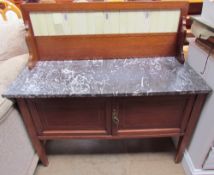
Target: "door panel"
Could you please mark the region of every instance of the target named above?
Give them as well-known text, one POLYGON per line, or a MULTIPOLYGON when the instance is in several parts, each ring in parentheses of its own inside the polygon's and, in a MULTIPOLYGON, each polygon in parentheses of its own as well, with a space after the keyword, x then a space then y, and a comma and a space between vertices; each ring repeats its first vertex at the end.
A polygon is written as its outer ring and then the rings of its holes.
POLYGON ((122 136, 126 135, 147 136, 166 136, 179 135, 185 132, 186 124, 188 121, 195 98, 194 96, 187 96, 181 95, 179 96, 163 96, 135 97, 113 98, 64 98, 36 99, 28 100, 28 105, 39 135, 45 135, 50 136, 55 134, 80 135, 88 136, 93 135, 115 135, 122 136))
POLYGON ((108 100, 99 98, 81 98, 77 99, 73 98, 69 98, 67 99, 39 99, 28 101, 32 115, 34 121, 35 121, 37 129, 40 134, 48 133, 61 130, 61 131, 76 134, 87 134, 87 132, 91 134, 107 134, 111 131, 110 124, 110 117, 107 115, 110 115, 110 104, 108 100))
POLYGON ((119 122, 118 126, 113 125, 117 128, 117 134, 122 134, 141 133, 145 132, 146 130, 155 131, 164 131, 164 134, 166 131, 175 132, 181 132, 183 121, 184 117, 190 117, 186 113, 186 107, 190 99, 186 96, 164 96, 162 97, 147 97, 125 98, 118 100, 118 116, 119 122))

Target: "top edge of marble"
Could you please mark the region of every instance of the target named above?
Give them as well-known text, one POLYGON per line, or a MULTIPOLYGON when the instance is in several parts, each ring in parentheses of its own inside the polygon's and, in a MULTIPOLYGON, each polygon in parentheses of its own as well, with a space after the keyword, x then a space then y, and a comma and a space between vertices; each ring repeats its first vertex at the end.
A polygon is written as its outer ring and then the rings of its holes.
POLYGON ((183 65, 178 62, 175 57, 158 57, 154 58, 139 58, 96 60, 80 60, 58 61, 38 61, 35 67, 31 71, 26 67, 9 87, 3 96, 9 98, 40 98, 63 97, 103 97, 140 96, 163 95, 174 95, 197 94, 206 94, 212 91, 211 89, 199 74, 198 74, 186 63, 183 65))

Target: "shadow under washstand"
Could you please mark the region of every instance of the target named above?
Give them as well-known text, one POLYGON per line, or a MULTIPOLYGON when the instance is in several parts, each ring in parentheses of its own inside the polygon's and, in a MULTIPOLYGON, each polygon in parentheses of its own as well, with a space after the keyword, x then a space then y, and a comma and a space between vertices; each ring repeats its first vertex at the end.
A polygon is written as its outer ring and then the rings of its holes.
POLYGON ((62 140, 48 141, 46 145, 48 155, 63 154, 104 154, 108 153, 112 154, 123 153, 151 153, 166 152, 170 153, 175 152, 175 147, 172 142, 171 138, 154 138, 150 139, 133 139, 111 140, 62 140))

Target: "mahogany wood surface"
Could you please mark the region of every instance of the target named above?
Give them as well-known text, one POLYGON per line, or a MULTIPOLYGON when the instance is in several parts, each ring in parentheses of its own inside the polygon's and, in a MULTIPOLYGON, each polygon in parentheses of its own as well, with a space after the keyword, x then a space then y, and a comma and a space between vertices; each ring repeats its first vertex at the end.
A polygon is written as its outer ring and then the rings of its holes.
POLYGON ((161 132, 161 129, 168 129, 173 128, 179 132, 184 132, 180 130, 181 124, 184 119, 183 117, 190 117, 183 114, 186 112, 186 104, 188 103, 189 97, 179 96, 166 96, 161 98, 159 97, 155 97, 133 98, 127 98, 119 99, 119 107, 118 111, 119 125, 118 127, 114 125, 112 126, 117 127, 117 132, 113 134, 121 135, 126 134, 132 134, 132 129, 135 135, 136 134, 140 135, 145 129, 159 129, 161 132))
MULTIPOLYGON (((154 138, 173 137, 177 137, 182 136, 185 134, 183 133, 179 133, 180 129, 176 129, 172 128, 174 129, 150 129, 142 130, 140 136, 138 131, 137 135, 132 129, 132 133, 131 134, 115 135, 95 135, 88 133, 90 134, 84 135, 79 135, 69 134, 69 132, 67 131, 57 131, 45 132, 44 131, 45 135, 40 135, 37 137, 41 140, 55 140, 74 139, 87 139, 106 140, 114 140, 123 139, 146 138, 154 138)), ((129 131, 129 130, 125 131, 122 131, 125 133, 129 131)))
POLYGON ((28 133, 30 137, 32 143, 40 159, 43 164, 43 165, 47 166, 48 164, 48 160, 47 156, 45 152, 44 146, 37 136, 36 130, 33 120, 32 122, 32 117, 29 111, 25 101, 24 99, 17 99, 17 102, 19 106, 20 111, 22 115, 21 115, 28 131, 28 133))
MULTIPOLYGON (((176 56, 181 63, 183 61, 182 54, 182 48, 185 35, 184 20, 188 10, 187 2, 143 2, 136 1, 132 2, 117 2, 67 3, 54 3, 50 4, 34 3, 27 3, 21 6, 27 31, 27 39, 31 57, 29 67, 32 68, 38 60, 55 60, 113 58, 144 57, 167 56, 176 56), (174 33, 131 34, 92 35, 62 36, 34 36, 32 26, 29 15, 30 12, 91 11, 101 11, 106 10, 110 11, 119 10, 141 10, 139 9, 152 10, 180 9, 181 13, 178 31, 174 33)), ((84 97, 44 98, 16 99, 33 144, 43 164, 47 166, 48 162, 42 141, 54 139, 111 139, 134 138, 159 137, 169 137, 176 136, 180 137, 175 160, 177 163, 181 160, 184 150, 188 144, 196 124, 206 96, 205 94, 197 94, 193 95, 173 95, 133 97, 84 97)))
MULTIPOLYGON (((189 4, 189 8, 188 13, 189 17, 191 15, 200 15, 202 11, 203 4, 203 0, 200 1, 202 2, 196 1, 197 2, 191 1, 189 4)), ((186 25, 188 29, 190 29, 192 24, 192 21, 188 16, 187 21, 187 25, 186 25)))
MULTIPOLYGON (((179 29, 177 33, 164 33, 146 34, 148 35, 140 34, 138 35, 134 34, 120 35, 122 34, 110 35, 95 35, 89 36, 85 35, 81 36, 55 36, 35 37, 33 31, 31 22, 29 16, 30 12, 55 12, 88 11, 99 11, 138 10, 174 10, 176 9, 181 11, 181 20, 187 15, 188 9, 188 2, 177 1, 169 2, 151 2, 135 1, 131 2, 98 2, 76 3, 69 2, 63 3, 24 3, 21 8, 23 13, 24 22, 29 26, 29 35, 31 38, 28 43, 29 47, 33 47, 32 55, 29 61, 29 67, 32 68, 38 60, 59 60, 82 59, 117 58, 141 57, 158 56, 176 56, 180 62, 184 62, 181 56, 178 54, 182 48, 183 44, 179 38, 183 38, 183 32, 179 29)), ((182 21, 178 24, 182 25, 182 21)))
POLYGON ((47 157, 43 146, 41 142, 43 140, 62 139, 112 139, 135 138, 168 137, 178 136, 180 138, 175 160, 176 162, 180 162, 183 155, 184 150, 188 144, 201 111, 206 95, 202 94, 203 95, 178 95, 158 96, 136 97, 101 97, 50 98, 24 99, 17 99, 19 107, 33 144, 43 164, 47 166, 48 162, 47 157))
POLYGON ((184 63, 185 62, 184 53, 183 46, 185 42, 186 38, 186 31, 187 33, 186 26, 186 17, 183 17, 181 16, 179 27, 179 32, 176 34, 178 35, 177 38, 178 36, 177 43, 177 48, 176 52, 177 50, 176 56, 177 54, 177 58, 180 63, 184 63))
POLYGON ((108 10, 112 11, 123 10, 149 10, 147 9, 154 10, 165 10, 169 9, 171 10, 180 9, 181 11, 181 16, 186 16, 188 12, 188 5, 189 3, 185 1, 170 1, 164 2, 156 1, 150 2, 152 1, 148 1, 118 2, 95 2, 97 1, 91 2, 80 2, 76 3, 71 1, 66 3, 65 2, 61 3, 26 3, 21 6, 22 10, 28 12, 38 12, 36 11, 50 12, 75 11, 99 11, 108 10))
POLYGON ((110 125, 111 119, 111 110, 110 101, 105 98, 86 98, 82 99, 76 98, 59 98, 55 99, 46 99, 28 100, 29 109, 33 115, 32 116, 37 129, 37 133, 40 135, 45 135, 46 133, 50 133, 55 130, 59 131, 68 130, 69 134, 80 135, 85 135, 89 134, 94 135, 100 134, 104 135, 111 134, 111 129, 110 125))
POLYGON ((104 59, 106 58, 110 59, 115 58, 144 57, 167 56, 172 56, 176 55, 177 51, 176 52, 177 44, 176 46, 177 37, 176 33, 165 33, 167 34, 161 33, 163 34, 137 34, 105 35, 95 35, 73 36, 41 36, 35 37, 38 50, 40 54, 40 60, 52 60, 75 59, 96 59, 100 58, 104 59))
POLYGON ((181 161, 184 153, 185 148, 187 147, 191 139, 191 137, 193 133, 198 120, 200 116, 200 114, 207 96, 206 94, 201 94, 197 96, 191 113, 190 118, 186 127, 186 129, 185 134, 181 137, 179 138, 179 142, 177 148, 177 150, 175 158, 175 162, 177 162, 177 163, 181 161))
POLYGON ((36 60, 40 59, 38 57, 37 46, 35 40, 34 36, 33 38, 32 35, 32 31, 31 31, 28 29, 27 28, 26 35, 26 42, 28 47, 29 53, 28 66, 29 68, 33 68, 36 63, 36 60))
POLYGON ((192 96, 155 96, 153 97, 139 97, 117 98, 63 98, 37 99, 27 100, 28 107, 30 111, 37 130, 38 135, 46 135, 56 134, 57 132, 69 135, 117 135, 123 132, 131 134, 132 130, 135 134, 138 130, 138 135, 141 135, 145 130, 159 132, 163 129, 165 134, 168 128, 171 131, 176 131, 180 133, 184 132, 185 127, 181 130, 183 120, 187 121, 190 116, 184 115, 190 106, 186 104, 192 102, 192 96), (118 125, 115 124, 112 118, 114 114, 118 119, 118 125))
POLYGON ((34 37, 32 25, 30 19, 29 13, 27 13, 24 11, 22 11, 24 21, 25 25, 26 33, 26 42, 28 47, 29 53, 28 66, 30 69, 34 67, 37 61, 38 59, 39 61, 39 54, 37 48, 35 37, 34 37))
POLYGON ((200 15, 202 11, 203 3, 203 1, 199 2, 191 2, 189 3, 189 7, 188 14, 191 15, 200 15))

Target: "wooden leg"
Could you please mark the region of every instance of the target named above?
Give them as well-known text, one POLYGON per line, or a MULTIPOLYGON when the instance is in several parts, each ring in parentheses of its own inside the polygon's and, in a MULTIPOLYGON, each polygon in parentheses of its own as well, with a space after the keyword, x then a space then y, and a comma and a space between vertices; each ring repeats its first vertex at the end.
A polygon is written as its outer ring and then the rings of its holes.
POLYGON ((186 147, 186 143, 184 141, 184 137, 182 136, 179 138, 178 145, 175 158, 175 162, 178 163, 181 161, 184 153, 184 151, 186 147))
POLYGON ((42 162, 44 166, 47 166, 48 164, 48 160, 47 156, 45 152, 44 146, 40 140, 38 139, 36 129, 33 122, 29 111, 26 103, 24 99, 17 99, 18 105, 21 112, 22 116, 23 119, 29 135, 33 145, 39 157, 41 162, 42 162))
POLYGON ((188 123, 186 129, 184 136, 180 137, 178 144, 177 150, 175 158, 175 162, 178 163, 181 161, 186 147, 187 147, 189 143, 195 127, 199 118, 202 108, 206 98, 206 95, 202 94, 200 96, 199 94, 196 98, 192 112, 188 123))

